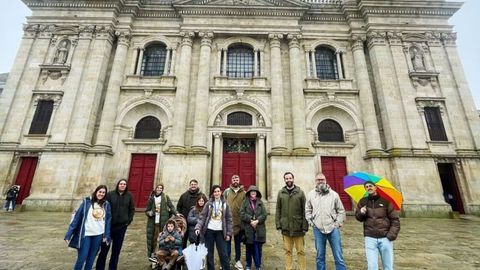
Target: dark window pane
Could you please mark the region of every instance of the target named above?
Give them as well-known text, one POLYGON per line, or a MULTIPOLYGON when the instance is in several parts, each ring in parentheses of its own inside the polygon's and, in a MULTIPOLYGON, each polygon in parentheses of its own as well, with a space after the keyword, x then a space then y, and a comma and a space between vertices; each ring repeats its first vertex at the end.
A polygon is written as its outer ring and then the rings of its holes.
POLYGON ((237 45, 228 48, 227 57, 227 76, 229 77, 244 78, 248 78, 253 77, 254 73, 254 52, 252 48, 241 45, 237 45))
POLYGON ((243 112, 236 112, 229 114, 227 117, 227 125, 238 125, 247 126, 252 125, 252 117, 250 114, 243 112))
POLYGON ((438 107, 425 107, 424 110, 427 125, 431 141, 447 141, 447 138, 445 130, 441 116, 441 113, 438 107))
POLYGON ((160 136, 161 125, 160 121, 156 118, 151 116, 148 116, 143 118, 138 122, 136 126, 134 138, 139 139, 158 139, 160 136))
POLYGON ((334 80, 338 79, 337 63, 334 51, 327 48, 322 47, 318 47, 315 52, 315 56, 316 72, 318 78, 323 79, 330 80, 334 80))
POLYGON ((344 141, 343 132, 342 128, 336 121, 327 119, 329 120, 325 120, 320 123, 317 130, 318 132, 319 141, 326 142, 342 142, 344 141))
POLYGON ((158 76, 163 75, 164 71, 165 64, 166 58, 166 47, 162 45, 153 45, 146 48, 144 52, 142 64, 141 74, 144 76, 158 76))
POLYGON ((41 100, 39 101, 38 102, 37 107, 30 127, 29 134, 46 134, 49 124, 53 109, 53 104, 54 102, 50 100, 41 100))

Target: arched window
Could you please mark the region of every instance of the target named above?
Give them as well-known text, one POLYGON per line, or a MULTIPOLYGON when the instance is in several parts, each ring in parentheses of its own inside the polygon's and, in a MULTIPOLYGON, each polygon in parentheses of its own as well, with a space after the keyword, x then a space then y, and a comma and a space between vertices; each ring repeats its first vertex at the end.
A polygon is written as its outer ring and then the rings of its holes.
POLYGON ((149 46, 145 49, 142 61, 141 74, 144 76, 160 76, 164 74, 164 71, 167 51, 165 45, 161 44, 156 44, 149 46))
POLYGON ((249 113, 243 112, 232 112, 234 113, 230 113, 227 117, 227 125, 232 125, 247 126, 251 126, 252 124, 252 117, 249 113))
POLYGON ((335 80, 339 79, 339 77, 336 56, 334 51, 330 49, 325 47, 320 46, 315 49, 315 64, 316 74, 319 79, 331 80, 335 80))
POLYGON ((227 76, 237 78, 250 78, 254 76, 254 52, 252 48, 244 45, 235 45, 228 48, 227 55, 227 76))
POLYGON ((135 130, 134 138, 137 139, 158 139, 160 136, 161 125, 160 121, 156 118, 152 116, 148 116, 143 118, 137 123, 135 130))
POLYGON ((324 142, 344 142, 343 131, 341 126, 337 122, 333 120, 327 119, 328 120, 323 120, 318 126, 317 133, 318 131, 318 137, 319 141, 324 142))

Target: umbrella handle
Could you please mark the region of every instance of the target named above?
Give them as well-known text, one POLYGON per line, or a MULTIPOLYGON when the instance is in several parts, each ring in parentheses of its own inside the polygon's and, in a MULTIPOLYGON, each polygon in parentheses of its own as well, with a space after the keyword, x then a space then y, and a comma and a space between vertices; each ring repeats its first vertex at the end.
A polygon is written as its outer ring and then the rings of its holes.
POLYGON ((195 245, 197 248, 200 242, 200 234, 198 234, 197 236, 196 234, 195 245))

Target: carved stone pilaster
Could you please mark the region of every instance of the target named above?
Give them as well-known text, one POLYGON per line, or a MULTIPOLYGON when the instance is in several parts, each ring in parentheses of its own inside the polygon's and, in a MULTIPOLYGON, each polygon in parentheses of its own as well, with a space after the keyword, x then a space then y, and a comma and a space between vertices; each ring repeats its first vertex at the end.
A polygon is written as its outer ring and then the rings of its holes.
POLYGON ((287 38, 289 41, 288 46, 289 44, 289 48, 296 48, 300 49, 300 44, 299 40, 303 37, 299 34, 289 34, 288 33, 287 38))
POLYGON ((210 47, 212 46, 212 42, 214 35, 212 32, 201 32, 198 34, 201 39, 201 46, 206 46, 210 47))
POLYGON ((79 28, 79 39, 92 39, 95 29, 95 25, 80 25, 79 28))
POLYGON ((98 39, 102 39, 107 40, 111 42, 113 41, 113 36, 114 38, 115 33, 112 26, 110 25, 101 25, 95 27, 95 38, 98 39))
POLYGON ((387 39, 390 45, 393 46, 401 46, 402 44, 402 35, 404 35, 400 32, 394 32, 390 31, 386 33, 387 39))
POLYGON ((270 48, 279 47, 280 47, 281 39, 283 39, 283 34, 276 33, 272 33, 268 35, 268 37, 270 41, 270 48))
POLYGON ((442 33, 441 34, 441 40, 445 47, 446 46, 456 46, 456 44, 457 34, 453 32, 444 32, 442 33))
POLYGON ((424 36, 425 34, 426 41, 429 47, 437 47, 442 46, 441 39, 440 41, 441 36, 440 33, 436 32, 425 32, 424 36))
POLYGON ((386 45, 386 34, 387 33, 383 32, 372 31, 367 34, 367 44, 369 48, 373 46, 379 45, 381 46, 386 45))
POLYGON ((37 34, 38 34, 40 29, 40 25, 38 24, 24 24, 23 28, 24 34, 23 38, 28 39, 36 38, 37 34))
POLYGON ((361 50, 365 49, 364 48, 364 43, 367 37, 358 35, 354 35, 353 34, 352 39, 351 45, 352 51, 361 50))
POLYGON ((130 43, 131 39, 131 35, 129 31, 116 31, 115 34, 116 35, 118 39, 118 43, 119 45, 123 45, 128 47, 130 43))
POLYGON ((191 47, 193 43, 193 37, 195 36, 194 32, 182 32, 181 31, 180 36, 182 36, 181 46, 189 46, 191 47))

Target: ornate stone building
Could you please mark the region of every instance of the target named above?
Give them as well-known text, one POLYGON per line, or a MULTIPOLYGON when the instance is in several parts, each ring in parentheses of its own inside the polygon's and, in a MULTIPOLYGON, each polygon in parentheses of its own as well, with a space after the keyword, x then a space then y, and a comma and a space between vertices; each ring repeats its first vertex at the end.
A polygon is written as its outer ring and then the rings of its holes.
MULTIPOLYGON (((337 192, 343 190, 342 175, 363 169, 389 178, 404 194, 404 215, 446 216, 450 210, 480 214, 480 123, 455 45, 456 36, 447 20, 461 7, 460 3, 437 0, 415 1, 343 0, 23 0, 33 13, 27 20, 19 52, 0 98, 0 189, 15 183, 22 185, 21 199, 26 209, 70 209, 73 201, 88 194, 97 184, 106 183, 112 188, 119 178, 127 176, 138 207, 142 207, 154 185, 162 181, 171 198, 178 198, 191 178, 199 178, 203 191, 217 183, 228 185, 232 174, 239 174, 245 185, 256 184, 270 203, 275 203, 277 191, 284 185, 283 172, 292 171, 298 184, 305 190, 313 188, 314 173, 322 169, 337 192)), ((351 210, 352 202, 341 192, 345 206, 351 210)))

